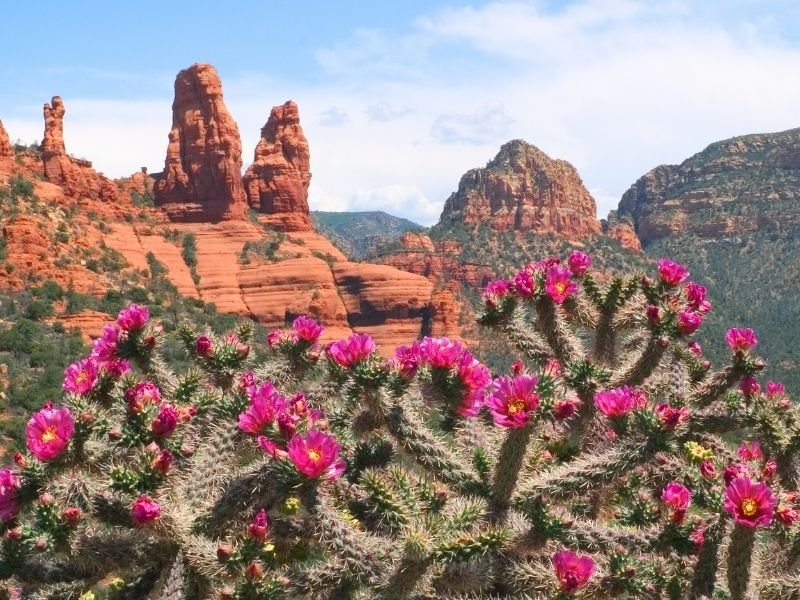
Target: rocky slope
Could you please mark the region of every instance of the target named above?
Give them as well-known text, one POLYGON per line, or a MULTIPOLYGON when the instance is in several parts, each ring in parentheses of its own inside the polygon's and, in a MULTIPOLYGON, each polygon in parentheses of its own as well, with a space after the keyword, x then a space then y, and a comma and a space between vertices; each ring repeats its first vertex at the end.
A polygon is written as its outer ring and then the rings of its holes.
POLYGON ((163 173, 156 176, 155 203, 166 211, 172 221, 204 222, 246 218, 247 204, 241 176, 242 162, 242 146, 238 127, 224 104, 221 81, 215 69, 210 64, 198 63, 178 73, 174 88, 173 116, 163 173))
POLYGON ((777 133, 748 135, 714 143, 678 165, 660 165, 636 181, 620 200, 618 215, 631 220, 642 243, 646 245, 656 240, 678 234, 691 234, 708 240, 770 228, 786 230, 800 227, 800 128, 777 133))
POLYGON ((537 148, 521 140, 512 140, 502 146, 496 157, 484 168, 472 169, 462 176, 457 190, 447 199, 440 220, 442 226, 457 224, 472 225, 485 224, 498 231, 534 231, 538 233, 553 233, 574 239, 601 232, 597 219, 595 202, 574 167, 566 161, 553 159, 537 148))
POLYGON ((273 108, 267 122, 261 130, 261 138, 256 147, 253 163, 248 167, 243 180, 250 208, 269 216, 262 220, 283 231, 304 231, 311 230, 307 197, 311 177, 309 145, 300 124, 298 107, 294 102, 289 101, 273 108))

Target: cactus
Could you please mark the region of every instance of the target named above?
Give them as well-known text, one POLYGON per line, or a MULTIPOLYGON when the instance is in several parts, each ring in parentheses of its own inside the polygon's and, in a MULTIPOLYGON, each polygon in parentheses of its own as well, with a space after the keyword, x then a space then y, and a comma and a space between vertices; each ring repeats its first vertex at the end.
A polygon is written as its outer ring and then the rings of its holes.
POLYGON ((800 598, 796 555, 800 542, 797 482, 800 415, 779 384, 769 382, 762 393, 757 377, 765 365, 755 353, 756 337, 748 328, 729 330, 730 363, 713 372, 692 337, 710 308, 704 287, 688 281, 684 267, 662 259, 656 279, 641 274, 604 278, 592 271, 589 257, 575 251, 563 267, 556 257, 527 265, 512 279, 489 283, 478 322, 491 336, 503 336, 518 354, 509 373, 492 373, 460 341, 425 337, 383 359, 369 335, 357 334, 321 347, 322 325, 303 315, 289 329, 269 332, 266 352, 252 352, 254 329, 246 323, 221 338, 182 324, 176 332, 194 366, 177 373, 160 353, 166 336, 141 305, 126 308, 95 343, 91 355, 66 369, 62 401, 35 412, 26 428, 28 450, 0 472, 0 576, 6 596, 29 598, 401 599, 604 598, 800 598))

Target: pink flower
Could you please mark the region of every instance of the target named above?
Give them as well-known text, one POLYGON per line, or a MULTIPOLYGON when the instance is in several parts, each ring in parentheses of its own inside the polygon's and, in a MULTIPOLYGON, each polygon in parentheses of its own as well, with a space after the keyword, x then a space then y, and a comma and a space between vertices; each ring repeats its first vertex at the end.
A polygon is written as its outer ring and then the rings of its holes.
POLYGON ((155 520, 160 517, 161 512, 160 505, 147 495, 140 495, 133 503, 131 509, 131 515, 134 521, 138 526, 155 520))
POLYGON ((28 448, 35 457, 42 461, 48 461, 57 458, 67 447, 74 433, 74 421, 67 407, 54 408, 48 403, 39 411, 33 414, 26 426, 26 443, 28 448))
POLYGON ((369 357, 376 349, 374 341, 368 334, 354 334, 347 339, 334 342, 328 346, 328 356, 338 365, 345 368, 351 368, 369 357))
POLYGON ((481 363, 468 351, 464 351, 456 364, 456 374, 467 389, 472 390, 485 388, 491 381, 491 375, 489 369, 481 363))
POLYGON ((101 336, 94 341, 91 356, 95 358, 98 362, 103 363, 114 358, 117 350, 119 334, 118 328, 113 325, 104 325, 101 336))
POLYGON ((663 283, 672 286, 678 285, 689 277, 689 271, 682 265, 665 258, 658 261, 658 267, 659 275, 663 283))
POLYGON ((418 342, 414 342, 411 347, 405 346, 400 346, 396 348, 394 357, 390 362, 390 366, 398 372, 403 379, 410 380, 414 378, 420 365, 421 360, 419 346, 418 342))
POLYGON ((679 332, 684 335, 688 335, 694 333, 703 324, 703 316, 699 313, 692 310, 680 310, 677 315, 677 327, 679 332))
POLYGON ((562 550, 553 554, 551 561, 562 591, 570 593, 574 592, 585 586, 594 573, 596 568, 595 561, 589 556, 579 555, 567 550, 562 550))
POLYGON ((116 381, 123 375, 130 371, 130 366, 127 360, 116 358, 114 358, 102 364, 103 371, 116 381))
POLYGON ((574 276, 579 277, 585 274, 592 265, 592 261, 588 254, 578 251, 573 251, 569 256, 567 262, 570 270, 574 276))
POLYGON ((556 266, 548 268, 546 275, 545 286, 547 295, 557 304, 561 304, 569 297, 573 295, 577 292, 577 284, 572 280, 570 270, 556 266))
POLYGON ((725 338, 727 344, 733 352, 744 352, 757 345, 758 341, 755 332, 749 328, 732 328, 727 331, 725 338))
POLYGON ((689 281, 686 285, 686 290, 687 298, 691 306, 696 310, 707 300, 707 288, 695 282, 689 281))
POLYGON ((697 341, 692 341, 687 344, 687 347, 690 352, 696 356, 700 356, 702 353, 702 347, 697 341))
POLYGON ((461 416, 467 418, 472 418, 478 415, 485 401, 485 389, 480 388, 478 389, 468 390, 465 395, 464 395, 460 404, 456 409, 456 413, 461 416))
POLYGON ((520 375, 514 378, 502 377, 495 380, 487 391, 485 402, 496 424, 508 428, 520 428, 526 426, 540 404, 540 397, 536 390, 538 382, 538 377, 530 375, 520 375))
POLYGON ((214 352, 212 340, 208 336, 202 335, 196 339, 195 344, 195 351, 198 356, 205 358, 212 356, 214 352))
POLYGON ((523 298, 532 298, 537 292, 537 288, 536 281, 532 273, 528 269, 523 269, 516 274, 513 280, 513 288, 517 295, 523 298))
POLYGON ((288 408, 288 403, 285 397, 280 395, 272 383, 267 381, 256 387, 249 388, 250 404, 247 410, 240 413, 238 423, 240 430, 252 434, 258 434, 263 433, 265 429, 274 423, 280 414, 285 412, 288 408))
POLYGON ((256 386, 256 380, 255 375, 252 371, 248 371, 241 374, 238 383, 238 388, 243 391, 247 391, 250 388, 256 386))
POLYGON ((502 279, 491 281, 487 284, 483 294, 483 298, 487 306, 494 307, 508 295, 511 290, 511 281, 502 279))
POLYGON ((268 518, 265 510, 261 509, 254 517, 253 521, 248 525, 247 530, 250 537, 254 540, 262 542, 267 538, 268 530, 268 518))
POLYGON ((762 479, 766 481, 771 481, 775 476, 777 472, 777 463, 774 458, 770 457, 766 462, 762 470, 762 479))
POLYGON ((691 492, 684 486, 677 482, 671 482, 666 486, 662 492, 661 499, 665 504, 672 508, 672 514, 671 518, 674 523, 682 523, 686 512, 691 503, 691 492))
POLYGON ((772 381, 768 381, 766 385, 766 390, 768 398, 773 398, 785 394, 785 386, 781 383, 772 381))
POLYGON ((160 389, 153 383, 149 381, 143 381, 126 390, 124 395, 128 405, 128 411, 133 414, 141 414, 145 409, 147 405, 158 405, 161 401, 161 396, 160 389))
POLYGON ((339 457, 340 447, 335 438, 313 428, 303 435, 295 435, 289 442, 287 446, 288 457, 300 473, 310 478, 318 478, 324 475, 326 479, 334 479, 339 477, 344 470, 346 465, 339 457))
POLYGON ((702 476, 706 479, 712 479, 716 478, 718 474, 714 465, 711 460, 706 459, 701 462, 699 466, 700 471, 702 476))
POLYGON ((292 338, 289 333, 283 330, 273 330, 267 333, 267 344, 269 348, 274 350, 275 348, 284 342, 288 341, 292 338))
POLYGON ((149 319, 149 307, 133 304, 119 312, 117 319, 117 325, 123 330, 127 332, 133 332, 141 329, 149 319))
POLYGON ((151 429, 154 434, 159 437, 169 437, 173 433, 177 426, 180 414, 177 409, 173 406, 169 404, 165 404, 161 406, 158 414, 151 423, 151 429))
POLYGON ((690 534, 690 539, 694 542, 695 546, 695 550, 701 549, 705 541, 704 529, 701 527, 696 528, 690 534))
POLYGON ((760 443, 757 441, 752 441, 748 440, 741 443, 737 451, 739 458, 744 461, 757 461, 763 459, 763 452, 760 443))
POLYGON ((724 509, 733 516, 737 523, 746 527, 753 528, 763 525, 765 526, 771 523, 777 503, 777 498, 769 487, 762 483, 753 481, 746 477, 739 477, 732 480, 725 491, 724 509))
POLYGON ((665 430, 673 430, 688 420, 690 416, 690 411, 688 407, 684 406, 677 408, 671 407, 668 403, 663 403, 656 407, 655 411, 658 418, 665 430))
POLYGON ((63 389, 77 395, 85 395, 91 392, 97 381, 98 375, 98 364, 95 358, 90 357, 73 363, 66 368, 64 375, 63 389))
POLYGON ((421 359, 432 367, 439 368, 451 368, 466 350, 458 340, 451 340, 446 337, 435 338, 425 337, 419 344, 419 351, 421 359))
POLYGON ((564 420, 569 418, 578 412, 581 402, 578 398, 567 398, 554 403, 553 408, 553 417, 559 420, 564 420))
POLYGON ((19 512, 20 508, 17 502, 17 493, 21 485, 20 479, 10 468, 6 467, 0 470, 0 518, 4 521, 8 521, 16 516, 19 512))
POLYGON ((603 391, 595 393, 595 405, 604 415, 610 418, 625 416, 635 408, 636 399, 633 393, 633 389, 628 386, 603 391))
POLYGON ((316 342, 320 337, 324 330, 324 326, 308 316, 302 315, 296 318, 293 322, 292 327, 300 340, 311 343, 316 342))
POLYGON ((746 375, 741 379, 739 386, 740 391, 747 396, 758 394, 760 390, 760 385, 758 381, 754 376, 750 375, 746 375))

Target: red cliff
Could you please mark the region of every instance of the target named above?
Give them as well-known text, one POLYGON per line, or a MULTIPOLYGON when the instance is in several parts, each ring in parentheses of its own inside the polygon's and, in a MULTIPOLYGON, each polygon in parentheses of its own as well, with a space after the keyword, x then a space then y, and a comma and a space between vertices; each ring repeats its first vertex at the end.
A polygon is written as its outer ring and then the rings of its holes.
POLYGON ((12 148, 10 142, 8 135, 1 121, 0 122, 0 158, 12 157, 14 153, 12 148))
POLYGON ((261 130, 261 138, 255 149, 254 160, 245 173, 244 184, 250 207, 265 215, 269 215, 266 221, 277 228, 286 231, 303 231, 311 229, 307 196, 311 177, 309 145, 301 127, 297 105, 290 100, 282 105, 273 108, 267 122, 261 130))
POLYGON ((241 140, 238 127, 224 104, 221 81, 214 67, 208 64, 198 63, 178 73, 175 83, 172 126, 169 136, 164 172, 158 176, 154 189, 155 203, 166 211, 171 220, 182 222, 201 222, 243 219, 247 217, 247 204, 241 176, 242 160, 241 140))

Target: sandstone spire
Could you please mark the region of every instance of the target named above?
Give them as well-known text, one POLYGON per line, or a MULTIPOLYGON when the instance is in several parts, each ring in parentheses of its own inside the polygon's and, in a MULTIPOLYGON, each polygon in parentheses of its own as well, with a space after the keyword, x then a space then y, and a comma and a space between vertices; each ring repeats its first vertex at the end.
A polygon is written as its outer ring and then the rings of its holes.
POLYGON ((254 160, 245 173, 244 183, 250 206, 261 213, 271 215, 268 220, 278 228, 288 231, 311 230, 307 198, 311 178, 309 145, 301 127, 297 105, 290 100, 272 109, 268 120, 261 131, 261 138, 255 150, 254 160))
POLYGON ((241 175, 242 159, 241 140, 238 127, 224 104, 221 81, 214 67, 208 64, 198 63, 178 73, 175 83, 172 126, 169 136, 164 172, 157 178, 154 191, 156 204, 161 205, 172 219, 178 221, 215 221, 247 218, 247 205, 241 175))

